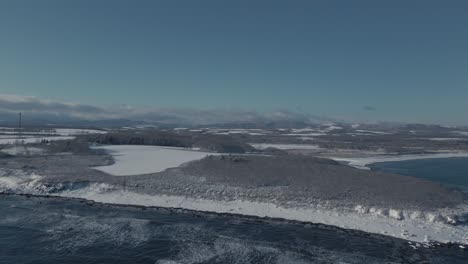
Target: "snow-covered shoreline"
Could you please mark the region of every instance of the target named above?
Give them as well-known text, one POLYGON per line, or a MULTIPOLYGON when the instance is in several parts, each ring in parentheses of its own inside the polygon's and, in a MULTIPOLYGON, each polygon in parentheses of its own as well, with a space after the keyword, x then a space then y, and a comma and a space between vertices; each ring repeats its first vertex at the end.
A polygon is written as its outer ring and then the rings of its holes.
MULTIPOLYGON (((416 242, 451 242, 463 244, 468 244, 468 228, 467 224, 455 225, 447 223, 448 218, 453 212, 449 212, 445 215, 440 211, 431 212, 409 211, 404 211, 388 209, 368 208, 360 206, 354 208, 340 209, 315 204, 305 207, 284 207, 273 202, 257 201, 245 199, 241 200, 217 200, 171 195, 145 194, 127 190, 107 183, 92 183, 81 188, 67 188, 58 183, 56 186, 42 185, 42 177, 37 175, 27 175, 19 172, 13 176, 0 175, 0 192, 21 194, 42 195, 84 199, 102 203, 124 205, 171 208, 179 208, 196 211, 216 213, 222 213, 261 217, 278 218, 298 221, 331 225, 347 229, 353 229, 396 237, 416 242)), ((457 212, 468 212, 467 208, 457 208, 457 212)))
POLYGON ((343 162, 347 163, 347 165, 360 169, 364 169, 369 170, 370 168, 368 166, 375 163, 386 162, 391 162, 413 160, 428 159, 451 158, 464 158, 468 157, 468 152, 440 152, 442 153, 422 154, 400 155, 381 155, 375 156, 350 158, 346 157, 326 157, 336 161, 343 162))
POLYGON ((391 210, 387 212, 378 211, 363 213, 362 208, 354 208, 354 211, 347 211, 331 210, 314 206, 307 208, 284 208, 273 203, 238 200, 230 201, 198 199, 179 196, 157 195, 149 195, 119 190, 101 192, 100 189, 108 190, 109 186, 103 185, 98 185, 86 190, 79 190, 62 193, 61 196, 86 199, 104 203, 171 208, 181 208, 196 211, 235 214, 249 216, 265 217, 331 225, 347 229, 353 229, 373 233, 387 235, 421 243, 433 241, 445 243, 450 242, 468 244, 468 226, 455 226, 435 221, 428 223, 427 219, 420 219, 416 216, 419 212, 414 212, 414 218, 399 218, 402 212, 391 210))
MULTIPOLYGON (((453 242, 468 245, 468 228, 466 216, 468 212, 466 203, 461 202, 459 208, 437 207, 440 209, 404 209, 410 207, 398 207, 396 203, 379 207, 366 207, 361 203, 336 206, 322 200, 299 204, 290 199, 282 203, 275 202, 276 192, 266 199, 254 194, 238 198, 227 198, 223 190, 219 196, 202 196, 200 191, 187 184, 184 192, 179 193, 159 191, 155 188, 149 193, 137 188, 127 190, 115 177, 109 176, 98 182, 90 178, 75 185, 71 182, 57 181, 47 183, 47 178, 21 169, 0 169, 0 192, 36 195, 46 195, 90 200, 103 203, 124 205, 175 208, 206 212, 234 214, 250 216, 276 218, 329 225, 396 237, 417 242, 453 242), (185 190, 196 190, 189 195, 185 190)), ((100 148, 114 151, 113 155, 117 162, 112 165, 99 168, 114 169, 114 175, 131 175, 142 174, 142 171, 133 171, 143 169, 148 173, 164 170, 169 167, 177 167, 182 163, 205 157, 208 153, 184 149, 166 148, 150 146, 104 146, 100 148), (137 156, 128 156, 128 150, 133 154, 137 156)), ((351 159, 337 158, 335 160, 345 161, 358 168, 365 168, 369 164, 377 162, 429 158, 468 157, 468 153, 439 153, 427 155, 415 155, 395 156, 385 155, 351 159)))

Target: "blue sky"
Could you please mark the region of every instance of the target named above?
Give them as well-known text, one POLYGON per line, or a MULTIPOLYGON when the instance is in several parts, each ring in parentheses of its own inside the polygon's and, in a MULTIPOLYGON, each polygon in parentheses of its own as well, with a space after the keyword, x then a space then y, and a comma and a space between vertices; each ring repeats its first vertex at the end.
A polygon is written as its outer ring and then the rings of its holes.
POLYGON ((134 107, 235 108, 263 111, 282 109, 340 118, 373 121, 377 120, 453 124, 468 124, 468 2, 464 1, 253 1, 149 1, 87 0, 81 1, 61 0, 23 1, 4 0, 0 2, 0 94, 14 94, 103 106, 126 104, 134 107))

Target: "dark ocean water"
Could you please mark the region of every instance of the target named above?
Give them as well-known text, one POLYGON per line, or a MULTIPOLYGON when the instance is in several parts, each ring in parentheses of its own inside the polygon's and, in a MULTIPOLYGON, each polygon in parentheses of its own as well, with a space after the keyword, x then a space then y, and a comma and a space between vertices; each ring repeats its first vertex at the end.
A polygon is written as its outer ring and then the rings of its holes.
POLYGON ((357 231, 351 231, 323 225, 296 223, 279 220, 208 214, 152 208, 127 207, 96 204, 90 204, 84 201, 59 198, 31 197, 8 195, 0 195, 0 263, 17 264, 25 263, 44 264, 66 263, 75 264, 156 263, 160 264, 191 263, 370 263, 468 263, 468 252, 455 245, 443 245, 432 248, 424 248, 414 249, 404 240, 357 231))
POLYGON ((376 170, 386 172, 417 177, 441 183, 448 186, 458 188, 468 192, 468 158, 443 158, 439 159, 427 159, 391 162, 376 163, 369 166, 372 170, 376 170))

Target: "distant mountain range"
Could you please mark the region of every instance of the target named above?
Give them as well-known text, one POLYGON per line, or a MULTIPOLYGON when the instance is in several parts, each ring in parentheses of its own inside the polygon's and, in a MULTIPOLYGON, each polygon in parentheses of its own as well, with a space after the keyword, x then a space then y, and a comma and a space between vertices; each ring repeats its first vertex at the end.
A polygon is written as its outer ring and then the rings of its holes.
MULTIPOLYGON (((353 124, 348 122, 331 120, 326 118, 312 118, 303 116, 297 117, 286 116, 282 118, 271 118, 259 115, 249 120, 242 121, 232 120, 227 120, 223 122, 212 122, 202 121, 202 117, 198 117, 199 123, 193 120, 190 120, 190 116, 178 116, 176 117, 168 115, 164 116, 147 114, 141 119, 125 118, 115 118, 91 120, 67 115, 45 114, 41 113, 25 112, 22 116, 22 123, 24 127, 41 127, 48 126, 55 127, 59 126, 64 127, 85 127, 108 128, 135 127, 145 127, 172 128, 181 127, 192 128, 211 127, 224 128, 263 129, 298 128, 315 127, 319 127, 325 124, 332 124, 337 126, 343 128, 343 132, 356 129, 382 131, 418 131, 445 132, 457 129, 466 130, 467 128, 455 128, 436 125, 418 124, 386 123, 386 122, 371 124, 353 124)), ((18 113, 0 111, 0 126, 14 127, 18 126, 18 113)))
MULTIPOLYGON (((344 128, 351 127, 351 123, 331 118, 304 113, 284 110, 269 112, 250 111, 235 109, 201 109, 179 108, 162 108, 140 109, 127 106, 101 107, 91 105, 59 102, 27 96, 5 95, 0 95, 0 126, 18 126, 18 112, 23 113, 23 126, 58 126, 91 127, 155 126, 160 127, 202 127, 211 126, 223 128, 261 128, 265 129, 286 128, 302 128, 327 123, 333 123, 338 124, 344 128)), ((434 125, 391 123, 386 122, 373 124, 361 124, 359 129, 367 129, 390 130, 394 129, 443 131, 451 128, 434 125)))

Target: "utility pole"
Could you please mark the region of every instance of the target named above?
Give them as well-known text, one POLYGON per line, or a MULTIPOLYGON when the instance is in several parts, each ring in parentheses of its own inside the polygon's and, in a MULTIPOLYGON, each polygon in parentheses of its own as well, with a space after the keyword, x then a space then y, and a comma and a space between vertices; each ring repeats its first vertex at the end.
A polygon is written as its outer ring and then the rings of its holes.
POLYGON ((18 155, 18 148, 21 143, 22 137, 21 128, 22 130, 22 113, 20 112, 19 111, 18 128, 18 139, 15 140, 15 155, 18 155))
POLYGON ((19 112, 18 129, 19 127, 19 139, 22 140, 22 114, 23 113, 19 112))
POLYGON ((19 116, 19 123, 18 124, 19 130, 21 133, 22 125, 22 114, 20 111, 19 116))

